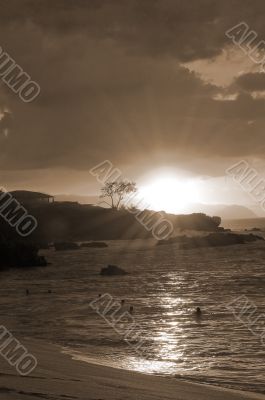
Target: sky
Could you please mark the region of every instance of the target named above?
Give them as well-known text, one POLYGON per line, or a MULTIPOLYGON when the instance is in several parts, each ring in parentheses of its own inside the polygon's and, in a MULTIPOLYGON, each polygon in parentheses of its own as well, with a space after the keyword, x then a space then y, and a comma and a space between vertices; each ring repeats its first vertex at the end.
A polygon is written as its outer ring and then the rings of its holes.
POLYGON ((196 182, 200 190, 199 202, 212 203, 255 205, 249 195, 227 178, 225 172, 228 167, 244 158, 264 176, 265 124, 265 75, 257 64, 224 33, 242 21, 257 33, 258 40, 265 40, 264 0, 57 0, 2 0, 0 18, 0 45, 41 87, 40 95, 31 103, 25 103, 0 79, 0 170, 1 184, 10 190, 17 189, 39 190, 51 193, 91 195, 98 191, 99 185, 89 171, 92 167, 105 160, 110 160, 113 165, 121 170, 124 176, 144 186, 151 185, 154 179, 166 176, 165 171, 182 181, 196 182))

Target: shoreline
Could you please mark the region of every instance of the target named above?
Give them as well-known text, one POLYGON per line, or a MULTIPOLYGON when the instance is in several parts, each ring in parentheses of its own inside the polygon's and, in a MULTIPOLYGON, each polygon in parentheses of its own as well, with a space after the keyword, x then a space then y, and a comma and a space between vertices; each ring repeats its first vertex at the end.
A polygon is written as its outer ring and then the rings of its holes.
POLYGON ((4 359, 0 358, 0 399, 7 400, 38 400, 42 398, 49 400, 126 400, 163 400, 236 400, 265 400, 265 395, 223 388, 218 386, 212 386, 207 384, 195 383, 171 377, 164 377, 105 366, 78 360, 65 351, 61 346, 40 341, 27 339, 21 341, 38 360, 38 364, 35 370, 28 376, 19 376, 15 368, 9 365, 4 359))
POLYGON ((70 356, 72 360, 83 362, 87 364, 102 367, 110 368, 114 369, 118 371, 125 371, 133 373, 138 373, 147 376, 161 377, 164 378, 175 379, 179 382, 183 382, 189 384, 193 384, 200 385, 212 388, 218 388, 226 390, 229 390, 237 392, 254 394, 259 395, 263 395, 265 399, 265 394, 261 392, 242 389, 233 387, 223 386, 218 383, 212 383, 196 379, 196 377, 192 378, 188 377, 169 374, 149 372, 138 371, 135 369, 129 369, 125 367, 108 364, 103 361, 101 363, 99 360, 89 356, 88 354, 84 355, 81 351, 75 350, 69 347, 60 346, 62 353, 70 356))

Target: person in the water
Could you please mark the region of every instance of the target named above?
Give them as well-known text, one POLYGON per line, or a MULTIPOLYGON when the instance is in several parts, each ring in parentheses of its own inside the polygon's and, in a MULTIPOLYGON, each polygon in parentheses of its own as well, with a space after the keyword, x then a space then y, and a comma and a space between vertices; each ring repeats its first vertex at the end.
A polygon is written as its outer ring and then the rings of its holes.
POLYGON ((202 312, 199 306, 198 308, 197 306, 196 311, 196 315, 201 315, 202 312))

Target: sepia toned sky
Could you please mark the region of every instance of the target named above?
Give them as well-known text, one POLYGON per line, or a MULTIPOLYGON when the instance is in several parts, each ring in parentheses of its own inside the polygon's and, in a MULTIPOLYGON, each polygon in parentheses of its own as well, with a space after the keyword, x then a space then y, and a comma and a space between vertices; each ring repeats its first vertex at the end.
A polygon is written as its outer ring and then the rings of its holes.
POLYGON ((248 197, 232 185, 224 187, 225 169, 240 159, 246 159, 262 173, 264 169, 265 143, 265 75, 256 64, 225 35, 226 31, 244 20, 261 40, 265 39, 264 13, 265 4, 262 0, 20 0, 2 0, 0 16, 0 45, 41 87, 41 95, 31 103, 25 103, 0 80, 0 170, 2 184, 11 189, 22 188, 59 193, 94 194, 98 186, 88 170, 107 158, 128 177, 142 182, 147 174, 165 167, 173 169, 182 178, 201 179, 206 194, 202 201, 248 204, 248 197))

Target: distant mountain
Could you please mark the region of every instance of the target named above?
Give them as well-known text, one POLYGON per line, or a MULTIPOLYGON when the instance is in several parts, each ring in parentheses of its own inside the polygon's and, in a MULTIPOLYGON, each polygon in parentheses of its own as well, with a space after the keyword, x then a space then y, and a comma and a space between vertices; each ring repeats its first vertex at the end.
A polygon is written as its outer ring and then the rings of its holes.
POLYGON ((246 219, 257 218, 257 216, 253 211, 248 208, 244 206, 236 205, 228 205, 216 204, 218 205, 210 204, 199 204, 194 207, 196 212, 202 212, 212 216, 215 215, 219 216, 223 219, 221 220, 234 219, 246 219))
POLYGON ((220 214, 222 219, 228 219, 235 218, 239 219, 252 218, 256 218, 257 216, 253 211, 246 207, 242 206, 233 205, 231 206, 227 206, 221 210, 220 209, 220 214))
MULTIPOLYGON (((189 204, 187 213, 196 213, 201 212, 211 216, 219 216, 223 219, 249 219, 259 217, 252 210, 244 206, 236 205, 209 204, 208 204, 189 204)), ((95 195, 88 196, 76 195, 65 195, 59 194, 55 196, 55 200, 63 202, 67 201, 70 202, 77 202, 81 204, 90 204, 99 205, 103 207, 107 207, 107 204, 104 204, 104 200, 95 195)))

